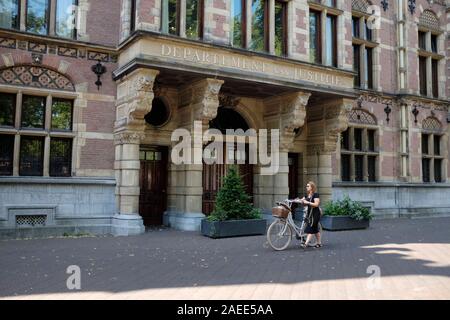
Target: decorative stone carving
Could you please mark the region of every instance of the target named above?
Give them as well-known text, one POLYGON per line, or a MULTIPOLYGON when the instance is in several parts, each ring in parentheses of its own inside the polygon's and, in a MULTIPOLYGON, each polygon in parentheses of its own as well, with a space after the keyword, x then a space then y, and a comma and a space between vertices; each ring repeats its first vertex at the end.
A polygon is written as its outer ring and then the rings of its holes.
POLYGON ((202 121, 205 124, 209 123, 209 121, 213 119, 217 116, 217 112, 219 105, 219 95, 220 89, 224 81, 216 79, 211 79, 207 78, 197 82, 192 85, 191 90, 192 96, 191 105, 194 111, 194 120, 202 121))
POLYGON ((435 14, 431 11, 429 10, 425 10, 421 15, 419 19, 419 25, 431 30, 439 31, 440 29, 439 24, 439 20, 435 14))
POLYGON ((116 133, 114 136, 116 145, 127 144, 140 144, 141 140, 144 139, 145 135, 143 132, 131 131, 123 131, 125 132, 116 133))
POLYGON ((15 66, 0 70, 0 83, 2 84, 26 86, 49 89, 56 89, 70 91, 75 91, 75 87, 69 78, 55 71, 39 66, 15 66))
POLYGON ((376 119, 373 115, 366 111, 367 110, 356 108, 358 109, 354 109, 349 112, 349 121, 352 123, 362 124, 369 125, 377 125, 377 123, 376 119))
POLYGON ((440 121, 436 118, 432 116, 429 117, 423 120, 422 125, 422 129, 427 131, 431 131, 438 132, 442 131, 442 125, 440 121))
POLYGON ((334 116, 326 117, 326 135, 324 145, 324 152, 333 152, 336 150, 338 139, 339 133, 343 132, 348 129, 349 120, 348 116, 354 105, 354 100, 342 99, 342 102, 335 105, 329 106, 327 110, 327 114, 334 116))
POLYGON ((144 119, 145 115, 151 111, 154 96, 153 89, 153 85, 156 77, 159 73, 159 71, 153 70, 141 70, 135 77, 130 80, 131 82, 129 97, 128 108, 126 118, 126 126, 129 127, 139 126, 143 126, 145 121, 144 119))
POLYGON ((299 128, 303 127, 305 121, 306 115, 306 106, 311 95, 311 93, 305 92, 295 92, 297 93, 290 94, 283 98, 282 102, 281 119, 281 150, 289 150, 292 146, 294 142, 296 134, 295 130, 299 128))

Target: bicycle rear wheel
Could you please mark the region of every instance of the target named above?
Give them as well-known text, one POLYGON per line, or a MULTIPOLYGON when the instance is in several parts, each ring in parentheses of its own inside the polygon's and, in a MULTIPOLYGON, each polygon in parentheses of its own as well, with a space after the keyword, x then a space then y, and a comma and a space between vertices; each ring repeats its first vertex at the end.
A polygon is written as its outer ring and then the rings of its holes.
POLYGON ((287 222, 283 220, 277 219, 269 227, 267 233, 267 238, 268 242, 273 249, 279 251, 286 249, 289 245, 291 241, 292 237, 292 228, 287 222))

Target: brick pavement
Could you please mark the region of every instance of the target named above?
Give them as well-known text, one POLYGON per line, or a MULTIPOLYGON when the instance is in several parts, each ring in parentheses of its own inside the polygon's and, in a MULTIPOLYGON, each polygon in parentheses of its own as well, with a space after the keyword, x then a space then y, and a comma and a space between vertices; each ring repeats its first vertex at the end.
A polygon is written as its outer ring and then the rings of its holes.
POLYGON ((127 237, 95 237, 0 241, 0 299, 244 299, 450 299, 450 218, 378 220, 372 222, 369 230, 334 232, 324 232, 324 248, 302 250, 295 240, 287 251, 276 252, 268 247, 264 236, 233 238, 212 240, 194 232, 183 232, 166 229, 154 229, 141 236, 127 237), (66 286, 66 268, 71 265, 78 265, 81 269, 81 290, 69 291, 66 286), (381 273, 380 281, 373 280, 368 272, 369 266, 378 266, 381 273))

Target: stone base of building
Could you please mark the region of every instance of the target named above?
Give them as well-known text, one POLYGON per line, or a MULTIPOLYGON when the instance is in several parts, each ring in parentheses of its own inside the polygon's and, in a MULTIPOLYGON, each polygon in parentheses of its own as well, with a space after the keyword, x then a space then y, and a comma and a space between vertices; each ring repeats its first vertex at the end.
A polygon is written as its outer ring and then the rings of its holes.
POLYGON ((188 231, 201 231, 201 220, 207 217, 202 213, 185 213, 169 212, 165 212, 163 218, 163 223, 164 225, 177 230, 188 231))
POLYGON ((111 218, 105 218, 103 219, 99 218, 87 223, 82 221, 84 219, 74 219, 66 220, 64 224, 38 227, 26 227, 22 228, 6 227, 0 228, 0 239, 24 239, 58 237, 69 237, 92 236, 107 235, 111 234, 111 218))
POLYGON ((143 219, 138 215, 117 214, 112 218, 111 233, 115 236, 126 236, 143 234, 145 232, 145 228, 143 223, 143 219))
POLYGON ((369 208, 374 216, 374 219, 399 218, 444 217, 450 216, 450 199, 442 195, 447 195, 450 189, 450 184, 435 184, 407 183, 398 183, 381 182, 377 183, 358 183, 357 185, 350 183, 333 183, 333 199, 342 199, 346 194, 353 200, 361 202, 364 206, 369 208))

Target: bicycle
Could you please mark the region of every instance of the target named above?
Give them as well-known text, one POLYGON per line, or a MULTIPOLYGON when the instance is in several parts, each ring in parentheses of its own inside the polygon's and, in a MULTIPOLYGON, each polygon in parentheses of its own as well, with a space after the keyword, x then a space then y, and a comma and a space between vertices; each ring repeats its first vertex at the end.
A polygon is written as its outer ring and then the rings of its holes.
MULTIPOLYGON (((293 232, 295 232, 296 238, 305 244, 307 235, 304 232, 306 225, 307 206, 305 207, 301 226, 297 226, 292 217, 292 204, 299 202, 287 199, 282 202, 277 202, 277 207, 272 208, 272 214, 275 218, 267 230, 267 239, 269 244, 274 250, 279 251, 285 250, 289 245, 292 239, 293 232)), ((319 225, 320 230, 322 229, 320 223, 319 225)))

